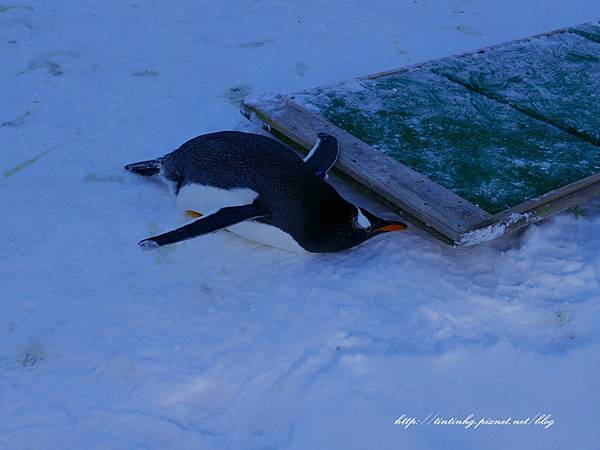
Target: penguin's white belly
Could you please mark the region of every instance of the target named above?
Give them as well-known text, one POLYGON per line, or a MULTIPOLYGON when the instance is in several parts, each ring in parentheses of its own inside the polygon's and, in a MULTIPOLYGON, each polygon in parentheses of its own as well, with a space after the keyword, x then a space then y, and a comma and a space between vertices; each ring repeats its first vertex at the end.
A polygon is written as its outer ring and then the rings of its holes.
POLYGON ((306 251, 294 240, 292 236, 280 229, 271 225, 266 224, 254 221, 245 221, 229 227, 227 229, 232 232, 247 239, 274 247, 297 253, 306 253, 306 251))
MULTIPOLYGON (((181 188, 177 197, 177 206, 184 212, 191 210, 206 215, 213 213, 224 207, 250 204, 258 197, 258 193, 250 189, 244 188, 237 188, 228 190, 199 184, 188 184, 181 188)), ((294 252, 307 253, 295 240, 292 236, 280 229, 271 225, 249 220, 227 227, 229 231, 250 240, 274 247, 294 252)))

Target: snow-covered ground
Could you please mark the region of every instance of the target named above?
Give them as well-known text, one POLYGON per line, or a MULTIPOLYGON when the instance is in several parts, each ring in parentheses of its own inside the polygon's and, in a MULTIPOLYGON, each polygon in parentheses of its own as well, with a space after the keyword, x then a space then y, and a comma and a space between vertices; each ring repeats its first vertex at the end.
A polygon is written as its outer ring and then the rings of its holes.
POLYGON ((599 0, 358 0, 120 1, 24 1, 0 6, 0 450, 49 449, 599 449, 598 407, 600 400, 600 201, 592 202, 503 241, 465 250, 453 250, 417 231, 382 236, 348 253, 305 257, 257 245, 223 232, 152 252, 142 252, 136 244, 139 239, 182 223, 172 197, 160 186, 122 172, 122 164, 166 153, 192 136, 220 129, 248 128, 235 106, 243 95, 265 91, 290 92, 600 18, 599 0), (432 412, 448 417, 524 418, 551 413, 553 426, 482 426, 474 430, 458 426, 397 426, 393 421, 403 414, 423 419, 432 412))

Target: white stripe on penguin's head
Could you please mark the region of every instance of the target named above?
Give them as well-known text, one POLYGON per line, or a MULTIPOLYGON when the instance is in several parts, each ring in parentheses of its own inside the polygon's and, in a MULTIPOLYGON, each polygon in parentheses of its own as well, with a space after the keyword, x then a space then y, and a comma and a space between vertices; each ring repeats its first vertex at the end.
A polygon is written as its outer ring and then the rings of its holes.
POLYGON ((365 216, 359 207, 357 207, 357 216, 356 220, 359 227, 364 229, 366 230, 370 229, 372 225, 368 218, 365 216))

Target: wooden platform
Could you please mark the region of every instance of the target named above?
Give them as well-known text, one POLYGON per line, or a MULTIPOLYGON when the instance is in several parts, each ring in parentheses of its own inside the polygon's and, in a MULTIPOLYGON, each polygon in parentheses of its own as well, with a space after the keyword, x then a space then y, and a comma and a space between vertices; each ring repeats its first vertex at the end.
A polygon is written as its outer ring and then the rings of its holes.
POLYGON ((313 146, 317 132, 325 131, 337 136, 341 145, 341 154, 336 169, 385 199, 419 224, 452 245, 466 246, 494 238, 600 194, 600 24, 590 23, 415 66, 402 68, 296 94, 246 99, 242 105, 242 114, 257 121, 274 134, 305 150, 313 146))

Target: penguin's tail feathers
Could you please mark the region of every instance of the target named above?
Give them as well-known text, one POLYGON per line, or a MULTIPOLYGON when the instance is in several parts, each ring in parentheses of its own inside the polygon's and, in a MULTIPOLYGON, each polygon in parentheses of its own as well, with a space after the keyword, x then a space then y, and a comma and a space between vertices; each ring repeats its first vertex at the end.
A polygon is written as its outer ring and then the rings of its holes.
POLYGON ((160 171, 162 163, 162 159, 157 159, 153 160, 142 161, 126 165, 124 168, 129 171, 137 174, 143 176, 152 176, 157 175, 160 171))

